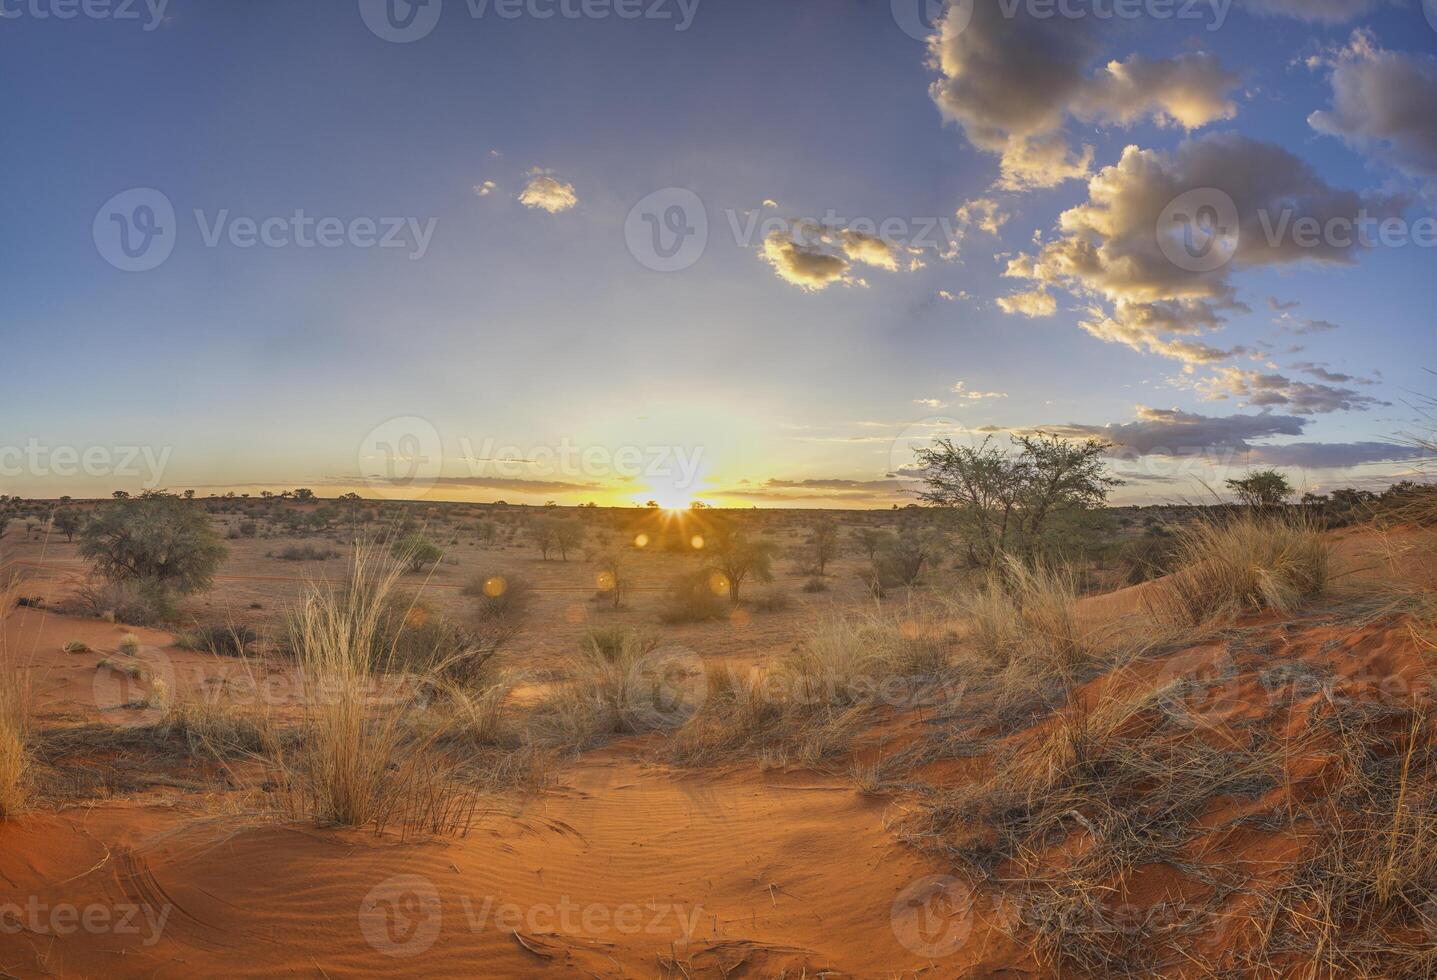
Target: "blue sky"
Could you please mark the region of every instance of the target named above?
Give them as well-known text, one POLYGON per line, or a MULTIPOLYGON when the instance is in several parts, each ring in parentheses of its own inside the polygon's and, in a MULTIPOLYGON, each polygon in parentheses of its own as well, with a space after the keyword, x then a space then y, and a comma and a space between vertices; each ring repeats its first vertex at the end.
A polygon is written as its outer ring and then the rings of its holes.
POLYGON ((1302 459, 1293 476, 1312 488, 1387 479, 1414 464, 1369 446, 1422 427, 1413 408, 1437 363, 1429 301, 1436 248, 1378 246, 1331 261, 1293 262, 1242 252, 1213 289, 1233 291, 1219 322, 1168 335, 1239 353, 1198 363, 1085 329, 1097 308, 1127 301, 1104 276, 1003 275, 1011 260, 1065 239, 1059 216, 1090 201, 1094 182, 1133 145, 1181 168, 1187 142, 1228 135, 1284 149, 1321 179, 1320 208, 1351 190, 1412 222, 1432 214, 1437 38, 1420 4, 1326 0, 1322 22, 1282 14, 1290 0, 1241 1, 1214 32, 1198 21, 1074 21, 1045 36, 1081 49, 1084 78, 1135 55, 1172 72, 1171 105, 1189 106, 1184 59, 1211 55, 1229 81, 1198 80, 1232 107, 1187 129, 1144 102, 1144 89, 1047 92, 1072 152, 1093 147, 1085 173, 1003 182, 1005 158, 973 119, 1005 119, 1006 95, 971 88, 974 52, 999 50, 1002 65, 1018 65, 1028 14, 954 31, 950 59, 901 30, 889 2, 700 0, 685 31, 676 0, 658 6, 670 20, 471 16, 462 0, 447 0, 431 32, 407 44, 378 38, 353 4, 169 2, 160 21, 44 17, 56 0, 4 2, 5 155, 2 330, 11 356, 0 397, 0 445, 151 450, 163 473, 98 463, 86 471, 0 455, 0 492, 95 495, 154 482, 208 492, 288 486, 486 500, 702 498, 730 504, 888 505, 903 488, 894 474, 916 432, 970 439, 1039 427, 1125 440, 1126 499, 1170 499, 1230 467, 1302 459), (687 188, 701 199, 710 227, 702 258, 678 272, 647 269, 626 244, 625 221, 636 202, 666 188, 687 188), (130 188, 157 190, 174 209, 173 253, 147 272, 115 268, 96 213, 130 188), (289 219, 298 208, 311 218, 398 220, 397 248, 368 247, 349 236, 336 248, 235 246, 230 221, 289 219), (956 252, 907 240, 974 201, 990 201, 1006 218, 994 235, 970 223, 956 252), (376 463, 375 447, 409 424, 422 458, 407 484, 376 463), (735 239, 749 217, 826 220, 817 245, 783 234, 735 239), (841 234, 861 218, 896 221, 873 266, 841 234), (1006 313, 996 301, 1032 289, 1053 297, 1051 313, 1006 313), (1369 101, 1321 131, 1308 117, 1353 93, 1369 101), (1297 420, 1237 427, 1251 436, 1207 435, 1209 420, 1242 416, 1297 420), (1298 335, 1277 326, 1272 297, 1292 316, 1337 327, 1298 335), (1361 398, 1295 393, 1298 383, 1345 389, 1361 398), (1418 121, 1387 108, 1387 98, 1417 100, 1418 121), (1283 454, 1262 451, 1292 443, 1350 447, 1283 454), (593 450, 579 464, 550 464, 566 447, 593 450), (702 459, 694 471, 674 473, 674 452, 702 459), (1410 123, 1376 130, 1359 120, 1392 117, 1410 123), (1160 426, 1182 424, 1184 453, 1160 426), (1404 70, 1420 84, 1381 88, 1404 70), (612 462, 638 449, 641 466, 612 462))

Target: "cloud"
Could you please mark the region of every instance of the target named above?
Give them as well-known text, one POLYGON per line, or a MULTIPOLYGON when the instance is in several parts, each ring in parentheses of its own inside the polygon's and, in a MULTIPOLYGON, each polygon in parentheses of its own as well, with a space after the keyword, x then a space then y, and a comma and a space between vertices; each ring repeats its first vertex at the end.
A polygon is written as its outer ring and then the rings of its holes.
POLYGON ((1218 452, 1239 453, 1252 449, 1251 440, 1281 436, 1299 436, 1304 432, 1305 420, 1294 416, 1270 414, 1213 417, 1171 409, 1159 409, 1138 405, 1134 421, 1103 426, 1079 425, 1044 427, 1044 430, 1069 438, 1099 438, 1137 455, 1183 456, 1218 452))
POLYGON ((1208 400, 1242 399, 1246 404, 1261 407, 1280 407, 1300 415, 1325 414, 1330 412, 1361 410, 1390 404, 1345 388, 1319 383, 1296 381, 1277 373, 1267 374, 1234 367, 1219 368, 1214 376, 1197 382, 1195 387, 1208 400))
POLYGON ((850 264, 846 257, 827 251, 819 245, 800 242, 792 234, 776 230, 767 235, 759 256, 772 267, 779 278, 806 291, 819 291, 834 283, 851 284, 855 281, 849 277, 850 264))
POLYGON ((1350 264, 1358 243, 1324 239, 1314 244, 1277 231, 1299 218, 1313 218, 1324 225, 1336 217, 1356 221, 1364 213, 1380 217, 1401 212, 1403 201, 1379 195, 1367 196, 1330 187, 1305 163, 1283 148, 1233 133, 1219 133, 1185 140, 1170 154, 1129 145, 1116 165, 1102 169, 1088 180, 1088 200, 1062 213, 1059 219, 1060 236, 1010 260, 1004 275, 1071 291, 1092 303, 1082 328, 1102 339, 1188 361, 1209 362, 1217 349, 1173 342, 1169 335, 1195 335, 1221 327, 1228 314, 1250 309, 1238 300, 1229 276, 1239 270, 1304 263, 1350 264), (1209 196, 1215 189, 1231 198, 1237 217, 1232 258, 1226 265, 1197 271, 1169 257, 1183 244, 1159 236, 1172 205, 1190 191, 1209 196))
POLYGON ((1193 130, 1236 115, 1237 105, 1226 97, 1240 83, 1238 76, 1223 69, 1215 56, 1205 53, 1186 53, 1171 59, 1152 60, 1136 54, 1124 62, 1112 61, 1079 91, 1071 106, 1071 113, 1080 120, 1127 127, 1151 119, 1159 125, 1193 130))
POLYGON ((764 501, 809 500, 843 501, 854 505, 880 498, 886 501, 892 498, 906 496, 911 484, 895 479, 859 481, 851 479, 812 478, 803 480, 769 479, 756 486, 740 484, 734 488, 717 490, 711 495, 764 501))
POLYGON ((1360 379, 1348 374, 1333 372, 1319 365, 1308 362, 1301 362, 1293 365, 1294 369, 1301 370, 1323 381, 1339 384, 1352 383, 1371 383, 1364 379, 1360 379))
POLYGON ((1282 312, 1289 311, 1296 308, 1301 305, 1299 301, 1281 301, 1276 298, 1270 296, 1267 301, 1270 309, 1276 312, 1282 312))
POLYGON ((762 203, 763 207, 773 209, 779 208, 778 202, 775 199, 767 198, 762 203))
POLYGON ((1382 50, 1368 31, 1357 31, 1346 48, 1338 52, 1331 64, 1332 107, 1311 113, 1308 120, 1313 130, 1342 139, 1355 149, 1389 165, 1423 184, 1427 194, 1437 199, 1437 57, 1382 50))
POLYGON ((1294 316, 1290 313, 1284 312, 1273 322, 1281 329, 1286 332, 1302 335, 1332 331, 1340 329, 1338 325, 1324 319, 1316 319, 1294 316))
POLYGON ((982 197, 967 202, 958 208, 955 214, 959 226, 965 229, 970 226, 975 226, 992 235, 998 235, 1003 227, 1010 219, 1010 215, 996 198, 982 197))
POLYGON ((940 410, 948 407, 950 403, 931 398, 914 399, 914 403, 923 407, 933 410, 940 410))
POLYGON ((1017 314, 1033 318, 1051 316, 1057 312, 1056 300, 1046 289, 1041 287, 1028 291, 1020 292, 998 298, 996 302, 1000 309, 1011 315, 1017 314))
POLYGON ((518 197, 519 202, 529 208, 545 210, 550 213, 559 213, 575 207, 578 201, 573 185, 558 179, 542 171, 532 171, 528 182, 518 197))
POLYGON ((953 4, 930 41, 929 65, 940 75, 929 91, 944 116, 958 124, 974 147, 1000 156, 1000 186, 1013 190, 1048 187, 1088 174, 1093 154, 1091 147, 1073 150, 1063 129, 1068 118, 1127 127, 1146 120, 1192 129, 1233 115, 1235 107, 1226 94, 1239 83, 1236 76, 1223 70, 1211 55, 1190 52, 1170 59, 1149 59, 1137 54, 1088 74, 1101 52, 1100 33, 1092 18, 1032 17, 1022 5, 1009 17, 998 3, 982 2, 975 5, 953 4))
POLYGON ((486 180, 481 183, 474 185, 472 189, 474 194, 481 197, 488 196, 495 190, 497 186, 495 182, 491 180, 486 180))
POLYGON ((1370 463, 1406 461, 1422 458, 1427 454, 1420 448, 1389 443, 1367 441, 1347 443, 1297 443, 1280 446, 1260 447, 1256 452, 1256 461, 1266 465, 1309 468, 1346 468, 1370 463))
POLYGON ((1120 457, 1208 457, 1211 462, 1228 466, 1239 457, 1248 464, 1317 468, 1344 468, 1370 463, 1409 460, 1424 456, 1419 448, 1383 442, 1259 444, 1257 440, 1302 436, 1309 421, 1300 417, 1268 413, 1214 417, 1172 409, 1158 409, 1138 405, 1134 421, 1103 426, 1087 425, 1046 426, 1042 430, 1069 438, 1097 438, 1112 443, 1120 457))
POLYGON ((975 401, 990 399, 1008 398, 1006 393, 995 392, 969 391, 965 381, 957 381, 950 390, 962 400, 975 401))
POLYGON ((772 267, 780 278, 807 291, 819 291, 833 284, 865 286, 866 281, 851 274, 853 264, 861 264, 891 272, 914 271, 923 267, 919 249, 906 247, 873 234, 849 228, 832 227, 805 220, 790 222, 788 229, 774 229, 766 237, 759 253, 760 258, 772 267))

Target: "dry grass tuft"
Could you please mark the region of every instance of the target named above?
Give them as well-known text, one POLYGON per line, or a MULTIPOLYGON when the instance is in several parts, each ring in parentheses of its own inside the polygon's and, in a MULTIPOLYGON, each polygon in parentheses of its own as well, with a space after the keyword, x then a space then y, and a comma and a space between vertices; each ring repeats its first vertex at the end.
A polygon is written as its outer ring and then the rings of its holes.
POLYGON ((1240 614, 1267 611, 1287 614, 1326 591, 1333 577, 1331 542, 1320 528, 1300 518, 1246 513, 1225 521, 1199 522, 1180 529, 1177 553, 1180 570, 1169 578, 1156 593, 1151 607, 1158 618, 1196 625, 1235 618, 1240 614))
POLYGON ((16 588, 13 582, 0 587, 0 819, 7 819, 21 812, 29 801, 32 759, 30 746, 32 709, 33 705, 28 671, 23 670, 8 648, 3 630, 5 621, 15 607, 16 588))
POLYGON ((1070 706, 1000 752, 989 774, 973 783, 929 795, 899 822, 900 837, 912 844, 966 863, 975 875, 1005 886, 1005 900, 1021 911, 1011 930, 1027 939, 1037 961, 1058 974, 1117 975, 1155 970, 1179 960, 1183 934, 1207 924, 1201 909, 1189 909, 1179 923, 1165 910, 1149 908, 1147 918, 1133 916, 1123 885, 1141 868, 1166 864, 1209 890, 1217 884, 1205 870, 1184 859, 1187 847, 1198 834, 1197 820, 1219 796, 1255 796, 1279 785, 1283 766, 1281 752, 1237 744, 1213 744, 1189 732, 1171 736, 1152 692, 1102 698, 1094 707, 1070 706))
POLYGON ((1327 717, 1317 720, 1337 741, 1323 778, 1330 786, 1295 810, 1292 833, 1304 844, 1304 856, 1284 883, 1263 897, 1264 942, 1253 959, 1262 970, 1280 969, 1308 976, 1427 978, 1437 973, 1437 732, 1429 703, 1403 706, 1337 701, 1327 717))
POLYGON ((945 620, 913 605, 900 611, 828 618, 813 627, 795 652, 770 669, 710 665, 706 670, 705 701, 696 716, 664 742, 660 755, 671 764, 691 767, 727 764, 741 758, 757 758, 764 766, 777 767, 796 762, 809 767, 822 767, 849 749, 856 734, 879 719, 882 709, 901 711, 929 703, 946 681, 952 640, 945 620))
POLYGON ((697 711, 705 696, 702 669, 697 656, 682 648, 661 648, 645 631, 618 628, 589 632, 580 642, 578 652, 569 659, 567 680, 557 685, 534 710, 529 719, 529 738, 535 745, 576 750, 587 748, 610 736, 639 734, 677 728, 697 711))
POLYGON ((458 766, 436 747, 434 730, 425 731, 414 723, 419 708, 403 679, 386 676, 401 655, 399 641, 385 631, 401 569, 362 549, 355 554, 344 589, 316 589, 291 617, 290 634, 301 682, 301 715, 296 747, 286 752, 277 739, 267 739, 271 763, 279 769, 283 805, 292 815, 331 824, 374 828, 378 833, 391 826, 409 832, 449 833, 466 831, 476 805, 474 795, 458 778, 458 766))

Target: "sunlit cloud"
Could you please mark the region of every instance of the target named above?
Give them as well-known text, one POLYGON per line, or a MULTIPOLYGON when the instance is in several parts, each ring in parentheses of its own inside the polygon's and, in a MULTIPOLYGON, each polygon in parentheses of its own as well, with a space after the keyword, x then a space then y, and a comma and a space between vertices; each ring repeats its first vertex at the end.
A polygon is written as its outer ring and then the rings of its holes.
POLYGON ((528 182, 518 197, 519 202, 529 208, 543 210, 551 213, 559 213, 571 209, 577 205, 578 199, 573 185, 552 176, 546 172, 536 170, 531 172, 528 182))

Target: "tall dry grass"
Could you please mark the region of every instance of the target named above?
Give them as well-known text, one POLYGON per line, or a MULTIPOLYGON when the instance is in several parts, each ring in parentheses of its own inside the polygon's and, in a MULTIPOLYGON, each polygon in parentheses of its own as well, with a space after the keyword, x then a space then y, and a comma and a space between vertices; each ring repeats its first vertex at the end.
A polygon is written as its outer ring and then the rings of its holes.
POLYGON ((12 580, 0 588, 0 819, 7 819, 20 813, 28 803, 32 760, 30 749, 32 698, 28 671, 23 670, 8 646, 4 631, 5 622, 15 609, 16 587, 12 580))
POLYGON ((316 587, 290 618, 290 643, 296 659, 301 691, 297 736, 292 748, 282 749, 280 739, 269 739, 269 761, 280 770, 284 804, 294 816, 336 825, 442 833, 466 830, 475 806, 474 794, 458 779, 458 764, 437 748, 438 729, 418 723, 420 712, 412 679, 392 671, 404 651, 399 634, 386 630, 402 566, 361 548, 351 562, 347 581, 341 587, 316 587))
POLYGON ((1264 610, 1288 614, 1305 602, 1322 594, 1333 580, 1332 544, 1321 528, 1301 517, 1244 513, 1226 520, 1197 522, 1178 531, 1177 562, 1180 568, 1153 593, 1152 610, 1159 618, 1197 625, 1264 610))

